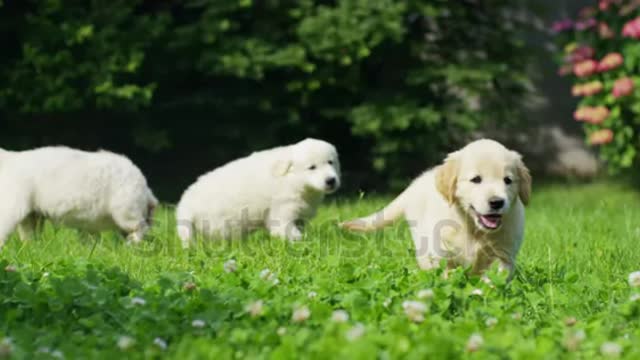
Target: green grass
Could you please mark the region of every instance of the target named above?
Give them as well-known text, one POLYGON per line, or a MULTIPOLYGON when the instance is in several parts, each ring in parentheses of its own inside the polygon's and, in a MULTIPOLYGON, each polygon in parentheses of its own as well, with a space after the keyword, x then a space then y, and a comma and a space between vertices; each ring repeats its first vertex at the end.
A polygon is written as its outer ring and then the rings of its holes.
POLYGON ((601 356, 601 344, 612 341, 622 347, 622 358, 640 358, 640 301, 629 301, 635 290, 628 283, 629 273, 640 269, 640 196, 631 189, 608 183, 576 186, 546 186, 535 191, 527 216, 525 243, 519 256, 517 277, 508 285, 498 273, 491 272, 492 286, 459 270, 443 280, 442 271, 425 272, 417 270, 412 243, 406 225, 398 225, 378 234, 360 235, 343 233, 334 226, 337 221, 378 209, 386 199, 328 202, 308 228, 306 240, 292 245, 258 232, 245 241, 208 243, 186 252, 179 248, 173 225, 171 208, 159 212, 149 241, 140 246, 127 246, 115 233, 94 237, 47 224, 34 242, 20 243, 14 236, 0 254, 0 340, 0 359, 9 352, 16 358, 51 358, 62 354, 65 358, 166 357, 183 359, 264 358, 282 359, 313 358, 495 358, 589 358, 601 356), (403 311, 402 302, 415 299, 427 305, 424 322, 414 324, 403 311), (306 306, 312 314, 305 322, 293 323, 292 310, 306 306), (263 314, 253 318, 246 310, 248 303, 263 301, 263 314), (344 324, 330 320, 333 310, 346 309, 350 319, 344 324), (484 339, 476 351, 468 351, 468 340, 475 333, 484 339), (238 270, 225 273, 223 263, 235 258, 238 270), (433 299, 417 299, 419 290, 433 289, 433 299), (271 279, 260 278, 263 268, 275 274, 271 279), (169 345, 165 350, 153 343, 159 337, 169 345), (204 327, 193 327, 193 320, 202 320, 204 327), (483 296, 471 295, 475 288, 482 290, 483 296))

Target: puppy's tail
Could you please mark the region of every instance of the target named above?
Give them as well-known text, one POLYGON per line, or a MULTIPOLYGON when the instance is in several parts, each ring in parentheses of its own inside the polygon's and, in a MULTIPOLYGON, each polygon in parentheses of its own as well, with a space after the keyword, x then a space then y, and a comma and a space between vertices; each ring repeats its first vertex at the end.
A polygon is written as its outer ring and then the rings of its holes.
POLYGON ((377 212, 368 216, 344 222, 339 225, 343 228, 350 231, 367 232, 380 229, 395 222, 399 218, 404 215, 405 203, 407 197, 406 190, 384 208, 377 212))

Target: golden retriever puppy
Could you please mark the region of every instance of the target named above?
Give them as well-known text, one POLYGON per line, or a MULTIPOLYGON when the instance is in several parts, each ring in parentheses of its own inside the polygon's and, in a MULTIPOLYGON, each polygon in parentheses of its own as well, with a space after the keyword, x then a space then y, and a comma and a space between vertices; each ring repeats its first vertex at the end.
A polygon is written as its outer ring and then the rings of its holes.
POLYGON ((525 216, 524 206, 529 202, 531 187, 531 177, 519 154, 492 140, 482 139, 471 143, 460 150, 449 154, 444 163, 422 174, 402 193, 381 211, 366 217, 342 223, 343 228, 355 231, 372 231, 388 225, 403 216, 409 224, 414 243, 419 266, 424 270, 438 267, 442 259, 446 259, 449 267, 470 266, 475 273, 480 272, 490 267, 493 262, 498 261, 500 268, 513 273, 517 254, 523 239, 525 216))

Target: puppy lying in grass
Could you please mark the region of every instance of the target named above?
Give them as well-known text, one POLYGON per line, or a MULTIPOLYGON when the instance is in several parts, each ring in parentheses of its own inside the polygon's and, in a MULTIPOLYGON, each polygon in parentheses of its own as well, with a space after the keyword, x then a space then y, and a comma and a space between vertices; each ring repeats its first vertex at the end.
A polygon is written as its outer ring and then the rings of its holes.
POLYGON ((153 211, 158 202, 149 188, 142 172, 126 157, 105 151, 88 152, 62 147, 46 147, 28 151, 14 152, 0 149, 0 188, 4 192, 0 203, 0 249, 10 234, 17 227, 21 240, 32 238, 38 217, 45 217, 57 222, 80 229, 96 232, 107 230, 119 230, 128 236, 129 240, 136 243, 141 241, 150 224, 153 211))
POLYGON ((528 203, 531 190, 531 177, 519 154, 506 148, 498 142, 484 139, 472 142, 460 150, 449 154, 443 164, 426 172, 415 180, 410 186, 386 207, 373 215, 341 223, 342 228, 355 231, 372 231, 388 225, 403 216, 409 224, 415 246, 417 261, 422 270, 438 267, 441 259, 447 259, 449 267, 461 266, 471 266, 474 272, 486 270, 494 261, 498 261, 500 268, 513 272, 517 255, 523 239, 525 216, 524 206, 528 203))
POLYGON ((247 157, 233 161, 202 176, 185 191, 177 207, 176 213, 178 234, 185 248, 189 247, 191 241, 196 233, 208 238, 220 238, 243 237, 253 230, 266 227, 272 236, 295 240, 301 239, 303 222, 313 217, 318 206, 326 194, 332 193, 340 187, 340 169, 337 151, 334 146, 324 141, 313 139, 307 139, 292 145, 256 152, 247 157))

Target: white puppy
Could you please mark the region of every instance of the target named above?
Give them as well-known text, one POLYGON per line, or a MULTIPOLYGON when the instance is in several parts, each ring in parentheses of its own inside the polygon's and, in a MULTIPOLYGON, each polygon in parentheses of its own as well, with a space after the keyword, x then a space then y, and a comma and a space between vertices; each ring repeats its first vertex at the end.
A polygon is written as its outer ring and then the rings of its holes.
POLYGON ((93 152, 86 152, 63 147, 45 147, 29 151, 13 152, 0 149, 0 188, 3 194, 0 204, 0 248, 4 244, 9 234, 17 227, 21 239, 26 240, 33 235, 37 217, 44 217, 73 227, 91 231, 99 231, 115 229, 121 230, 134 242, 141 241, 150 223, 153 210, 158 203, 148 186, 145 178, 139 169, 126 157, 105 151, 93 152))
POLYGON ((518 153, 507 149, 499 143, 491 140, 478 140, 449 155, 443 164, 426 172, 418 178, 397 198, 381 211, 367 217, 342 223, 343 228, 358 231, 369 231, 384 227, 402 216, 408 221, 414 242, 419 266, 423 269, 430 269, 439 266, 441 259, 447 259, 449 266, 471 266, 474 272, 480 272, 488 268, 494 261, 498 261, 501 267, 512 273, 516 257, 522 242, 524 229, 524 205, 528 204, 531 188, 531 178, 518 153))
POLYGON ((337 151, 333 145, 320 140, 307 139, 293 145, 256 152, 247 157, 233 161, 202 176, 185 191, 177 207, 176 215, 179 236, 185 248, 189 246, 194 232, 209 238, 214 237, 222 238, 241 237, 258 228, 266 227, 272 236, 295 240, 302 238, 301 223, 313 217, 318 206, 326 194, 336 191, 340 185, 340 170, 337 151))

